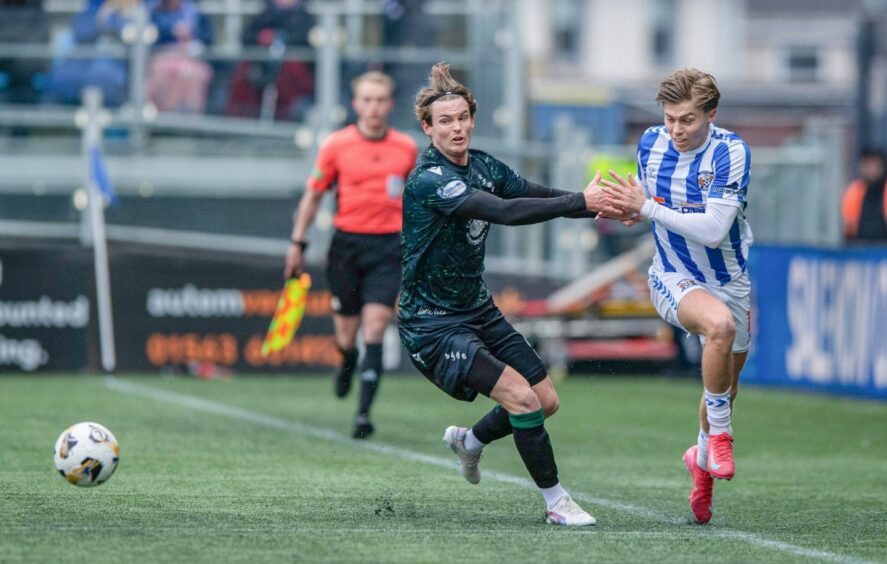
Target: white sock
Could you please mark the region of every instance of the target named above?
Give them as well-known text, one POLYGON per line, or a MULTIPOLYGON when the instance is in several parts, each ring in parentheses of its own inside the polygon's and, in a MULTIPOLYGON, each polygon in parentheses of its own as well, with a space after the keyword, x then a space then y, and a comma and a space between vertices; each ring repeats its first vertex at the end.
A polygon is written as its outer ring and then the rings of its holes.
POLYGON ((709 435, 716 435, 726 432, 732 435, 731 418, 730 391, 728 390, 719 394, 710 393, 707 389, 703 392, 706 405, 707 417, 709 424, 709 435))
POLYGON ((464 446, 465 450, 472 454, 477 454, 484 448, 485 444, 478 440, 474 434, 472 429, 468 429, 464 439, 464 446))
POLYGON ((700 430, 697 441, 698 448, 697 453, 697 464, 699 468, 705 471, 708 471, 707 465, 708 447, 709 435, 701 429, 700 430))
POLYGON ((551 510, 555 504, 562 496, 567 494, 566 490, 559 483, 554 486, 547 488, 539 488, 539 490, 542 494, 549 510, 551 510))

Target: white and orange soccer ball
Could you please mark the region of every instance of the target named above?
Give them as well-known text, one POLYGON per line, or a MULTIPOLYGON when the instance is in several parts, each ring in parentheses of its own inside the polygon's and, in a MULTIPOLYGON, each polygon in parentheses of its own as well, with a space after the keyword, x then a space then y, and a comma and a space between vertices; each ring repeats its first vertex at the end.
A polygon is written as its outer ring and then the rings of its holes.
POLYGON ((81 422, 68 427, 56 440, 54 452, 54 463, 60 474, 72 485, 90 487, 100 485, 109 479, 116 469, 119 459, 119 445, 114 435, 103 425, 92 422, 81 422))

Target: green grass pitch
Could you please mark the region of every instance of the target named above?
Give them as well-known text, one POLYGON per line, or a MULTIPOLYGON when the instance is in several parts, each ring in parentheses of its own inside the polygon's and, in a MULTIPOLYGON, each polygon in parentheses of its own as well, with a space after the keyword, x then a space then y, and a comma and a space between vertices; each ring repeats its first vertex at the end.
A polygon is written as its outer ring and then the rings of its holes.
POLYGON ((576 529, 544 525, 542 497, 532 489, 510 438, 488 447, 481 465, 485 477, 474 487, 458 476, 453 455, 439 440, 447 424, 469 425, 492 405, 484 397, 471 404, 452 401, 420 377, 389 377, 383 382, 374 415, 378 433, 368 443, 348 439, 355 398, 335 400, 328 377, 239 377, 226 381, 201 381, 181 378, 5 375, 0 378, 0 562, 553 562, 616 561, 716 562, 885 561, 887 557, 887 404, 744 387, 735 409, 737 478, 715 484, 714 520, 704 527, 692 523, 687 500, 689 480, 679 458, 697 433, 698 381, 632 377, 572 378, 560 383, 561 411, 548 422, 563 483, 600 522, 596 527, 576 529), (111 481, 97 488, 77 488, 66 483, 53 469, 52 448, 57 435, 71 423, 90 419, 107 425, 121 441, 121 463, 111 481))

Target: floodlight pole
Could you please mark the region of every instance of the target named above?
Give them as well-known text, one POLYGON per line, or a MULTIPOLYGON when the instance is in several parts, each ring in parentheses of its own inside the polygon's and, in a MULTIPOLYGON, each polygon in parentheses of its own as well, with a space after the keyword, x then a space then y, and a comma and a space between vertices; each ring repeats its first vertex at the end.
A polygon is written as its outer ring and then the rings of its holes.
POLYGON ((98 88, 90 87, 83 91, 84 106, 78 114, 78 124, 82 129, 82 150, 84 166, 84 181, 88 196, 88 208, 91 232, 91 242, 94 252, 94 265, 96 281, 96 292, 99 323, 101 362, 103 370, 110 374, 116 369, 116 359, 110 286, 110 280, 104 212, 104 200, 94 177, 91 151, 93 147, 98 147, 103 127, 102 94, 98 88))

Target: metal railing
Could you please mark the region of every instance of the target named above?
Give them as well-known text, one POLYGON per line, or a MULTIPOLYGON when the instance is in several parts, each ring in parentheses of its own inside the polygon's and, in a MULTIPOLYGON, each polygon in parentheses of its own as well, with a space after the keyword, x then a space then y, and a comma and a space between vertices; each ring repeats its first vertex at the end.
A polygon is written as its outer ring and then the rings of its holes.
MULTIPOLYGON (((364 15, 378 13, 378 3, 355 0, 311 3, 319 21, 312 48, 286 48, 281 60, 311 61, 317 69, 315 106, 303 123, 156 112, 144 99, 145 62, 149 54, 147 20, 139 19, 128 43, 100 53, 129 60, 129 102, 111 111, 108 126, 114 137, 105 136, 106 160, 110 175, 123 200, 120 210, 108 210, 109 238, 204 248, 209 246, 263 254, 281 251, 292 213, 312 164, 315 148, 326 133, 342 124, 341 73, 345 62, 428 64, 445 59, 468 72, 467 81, 482 103, 474 146, 491 152, 531 179, 565 189, 580 190, 587 182, 587 164, 597 150, 586 132, 566 121, 557 127, 552 144, 526 140, 527 104, 523 61, 517 45, 517 7, 509 0, 475 0, 429 3, 429 9, 466 18, 466 48, 415 47, 401 50, 360 44, 364 15), (194 220, 181 225, 162 212, 165 207, 193 210, 194 220)), ((32 234, 40 232, 68 232, 60 226, 75 224, 82 210, 74 208, 81 170, 74 108, 57 106, 0 107, 0 128, 31 130, 31 137, 0 139, 1 198, 6 197, 0 213, 0 234, 32 234)), ((749 217, 758 241, 832 245, 840 242, 838 207, 843 167, 839 124, 811 121, 806 136, 789 147, 754 148, 749 217)), ((606 258, 599 247, 600 236, 590 221, 559 221, 517 228, 494 228, 488 240, 488 271, 541 276, 567 280, 578 276, 606 258)), ((201 7, 216 6, 225 21, 225 38, 237 36, 237 46, 224 41, 201 55, 207 61, 270 61, 273 57, 267 49, 239 45, 241 19, 255 8, 249 0, 202 2, 201 7)), ((309 261, 322 261, 324 244, 331 234, 332 203, 329 198, 310 237, 318 243, 310 248, 309 261)), ((8 58, 46 57, 52 50, 45 45, 0 45, 0 56, 8 58)), ((74 4, 51 0, 44 5, 56 12, 69 11, 74 4)), ((83 57, 97 54, 94 48, 80 46, 68 54, 83 57)), ((421 145, 427 142, 417 128, 412 131, 421 145)), ((616 148, 630 158, 634 147, 616 148)))

